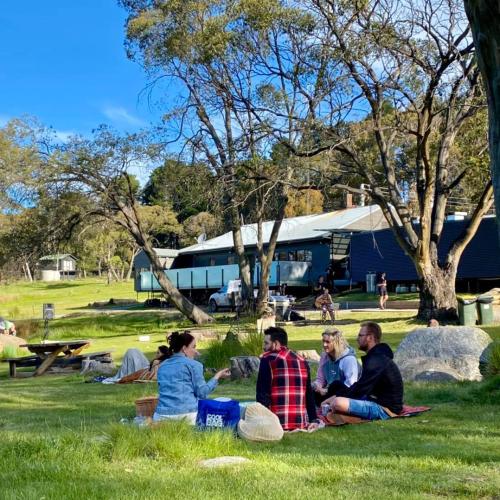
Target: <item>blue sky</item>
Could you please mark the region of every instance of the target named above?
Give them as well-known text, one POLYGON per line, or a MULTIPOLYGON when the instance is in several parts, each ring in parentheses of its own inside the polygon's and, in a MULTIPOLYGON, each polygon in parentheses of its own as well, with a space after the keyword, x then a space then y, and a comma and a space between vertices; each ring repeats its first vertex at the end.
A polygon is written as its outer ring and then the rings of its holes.
POLYGON ((149 106, 146 94, 140 95, 147 82, 147 77, 139 65, 127 59, 123 44, 126 13, 118 6, 116 0, 26 0, 17 2, 12 0, 1 4, 0 17, 0 125, 10 118, 26 115, 36 116, 43 124, 53 127, 63 138, 65 134, 78 133, 87 134, 99 124, 106 123, 121 131, 135 131, 158 119, 160 112, 149 106))

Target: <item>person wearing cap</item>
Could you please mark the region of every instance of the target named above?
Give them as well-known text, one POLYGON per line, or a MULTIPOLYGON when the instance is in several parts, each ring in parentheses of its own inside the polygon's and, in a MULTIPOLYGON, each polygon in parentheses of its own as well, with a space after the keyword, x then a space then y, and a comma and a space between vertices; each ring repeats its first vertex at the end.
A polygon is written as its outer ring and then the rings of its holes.
POLYGON ((284 430, 289 431, 299 429, 316 430, 319 426, 314 399, 311 385, 311 381, 309 365, 303 358, 287 348, 288 338, 286 331, 279 327, 270 327, 264 331, 264 353, 261 358, 257 381, 256 400, 277 415, 284 430))
POLYGON ((329 404, 334 413, 340 417, 344 415, 351 415, 366 420, 388 419, 401 413, 403 406, 403 381, 399 369, 393 360, 393 352, 387 344, 381 342, 382 331, 379 324, 371 321, 361 324, 357 341, 360 350, 367 353, 362 358, 362 373, 360 379, 350 387, 337 391, 337 395, 325 400, 323 404, 329 404))

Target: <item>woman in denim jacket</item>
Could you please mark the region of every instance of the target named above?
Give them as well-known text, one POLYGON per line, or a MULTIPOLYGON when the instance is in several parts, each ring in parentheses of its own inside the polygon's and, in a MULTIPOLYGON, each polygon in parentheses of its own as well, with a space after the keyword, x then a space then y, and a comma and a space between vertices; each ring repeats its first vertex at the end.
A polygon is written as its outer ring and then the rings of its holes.
POLYGON ((224 369, 217 372, 212 379, 206 382, 203 375, 203 365, 193 359, 200 354, 196 349, 196 339, 188 332, 173 332, 168 338, 170 355, 159 367, 157 377, 159 389, 159 400, 153 417, 153 421, 166 420, 185 420, 194 425, 195 424, 198 405, 198 400, 206 398, 216 387, 220 378, 230 377, 230 369, 224 369))

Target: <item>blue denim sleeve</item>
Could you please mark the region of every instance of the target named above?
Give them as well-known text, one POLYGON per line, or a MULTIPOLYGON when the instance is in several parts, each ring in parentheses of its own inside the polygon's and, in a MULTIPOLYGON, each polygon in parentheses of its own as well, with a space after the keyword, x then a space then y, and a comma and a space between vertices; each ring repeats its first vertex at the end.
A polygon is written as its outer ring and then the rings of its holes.
POLYGON ((207 382, 206 382, 203 375, 203 367, 201 363, 196 363, 195 365, 191 365, 190 367, 193 379, 193 384, 194 392, 195 396, 199 399, 205 399, 215 388, 218 384, 218 382, 214 377, 207 382))

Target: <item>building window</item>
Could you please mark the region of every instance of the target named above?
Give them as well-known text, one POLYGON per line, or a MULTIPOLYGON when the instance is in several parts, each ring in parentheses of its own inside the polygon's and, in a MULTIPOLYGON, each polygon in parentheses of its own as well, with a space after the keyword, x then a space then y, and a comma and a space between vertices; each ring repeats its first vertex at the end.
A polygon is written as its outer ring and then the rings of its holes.
POLYGON ((235 263, 235 256, 233 255, 229 255, 227 259, 227 264, 230 265, 235 263))
POLYGON ((216 261, 214 257, 211 257, 209 261, 209 265, 211 266, 215 266, 216 265, 216 261))
POLYGON ((288 254, 288 259, 286 260, 291 261, 295 261, 296 259, 296 252, 294 251, 289 251, 288 254))
POLYGON ((312 262, 312 251, 310 250, 304 250, 304 261, 307 262, 312 262))
POLYGON ((278 260, 282 261, 286 261, 287 259, 287 253, 282 251, 280 252, 279 252, 278 256, 278 260))
POLYGON ((296 260, 300 262, 304 262, 305 260, 305 250, 297 250, 296 255, 297 255, 296 260))

